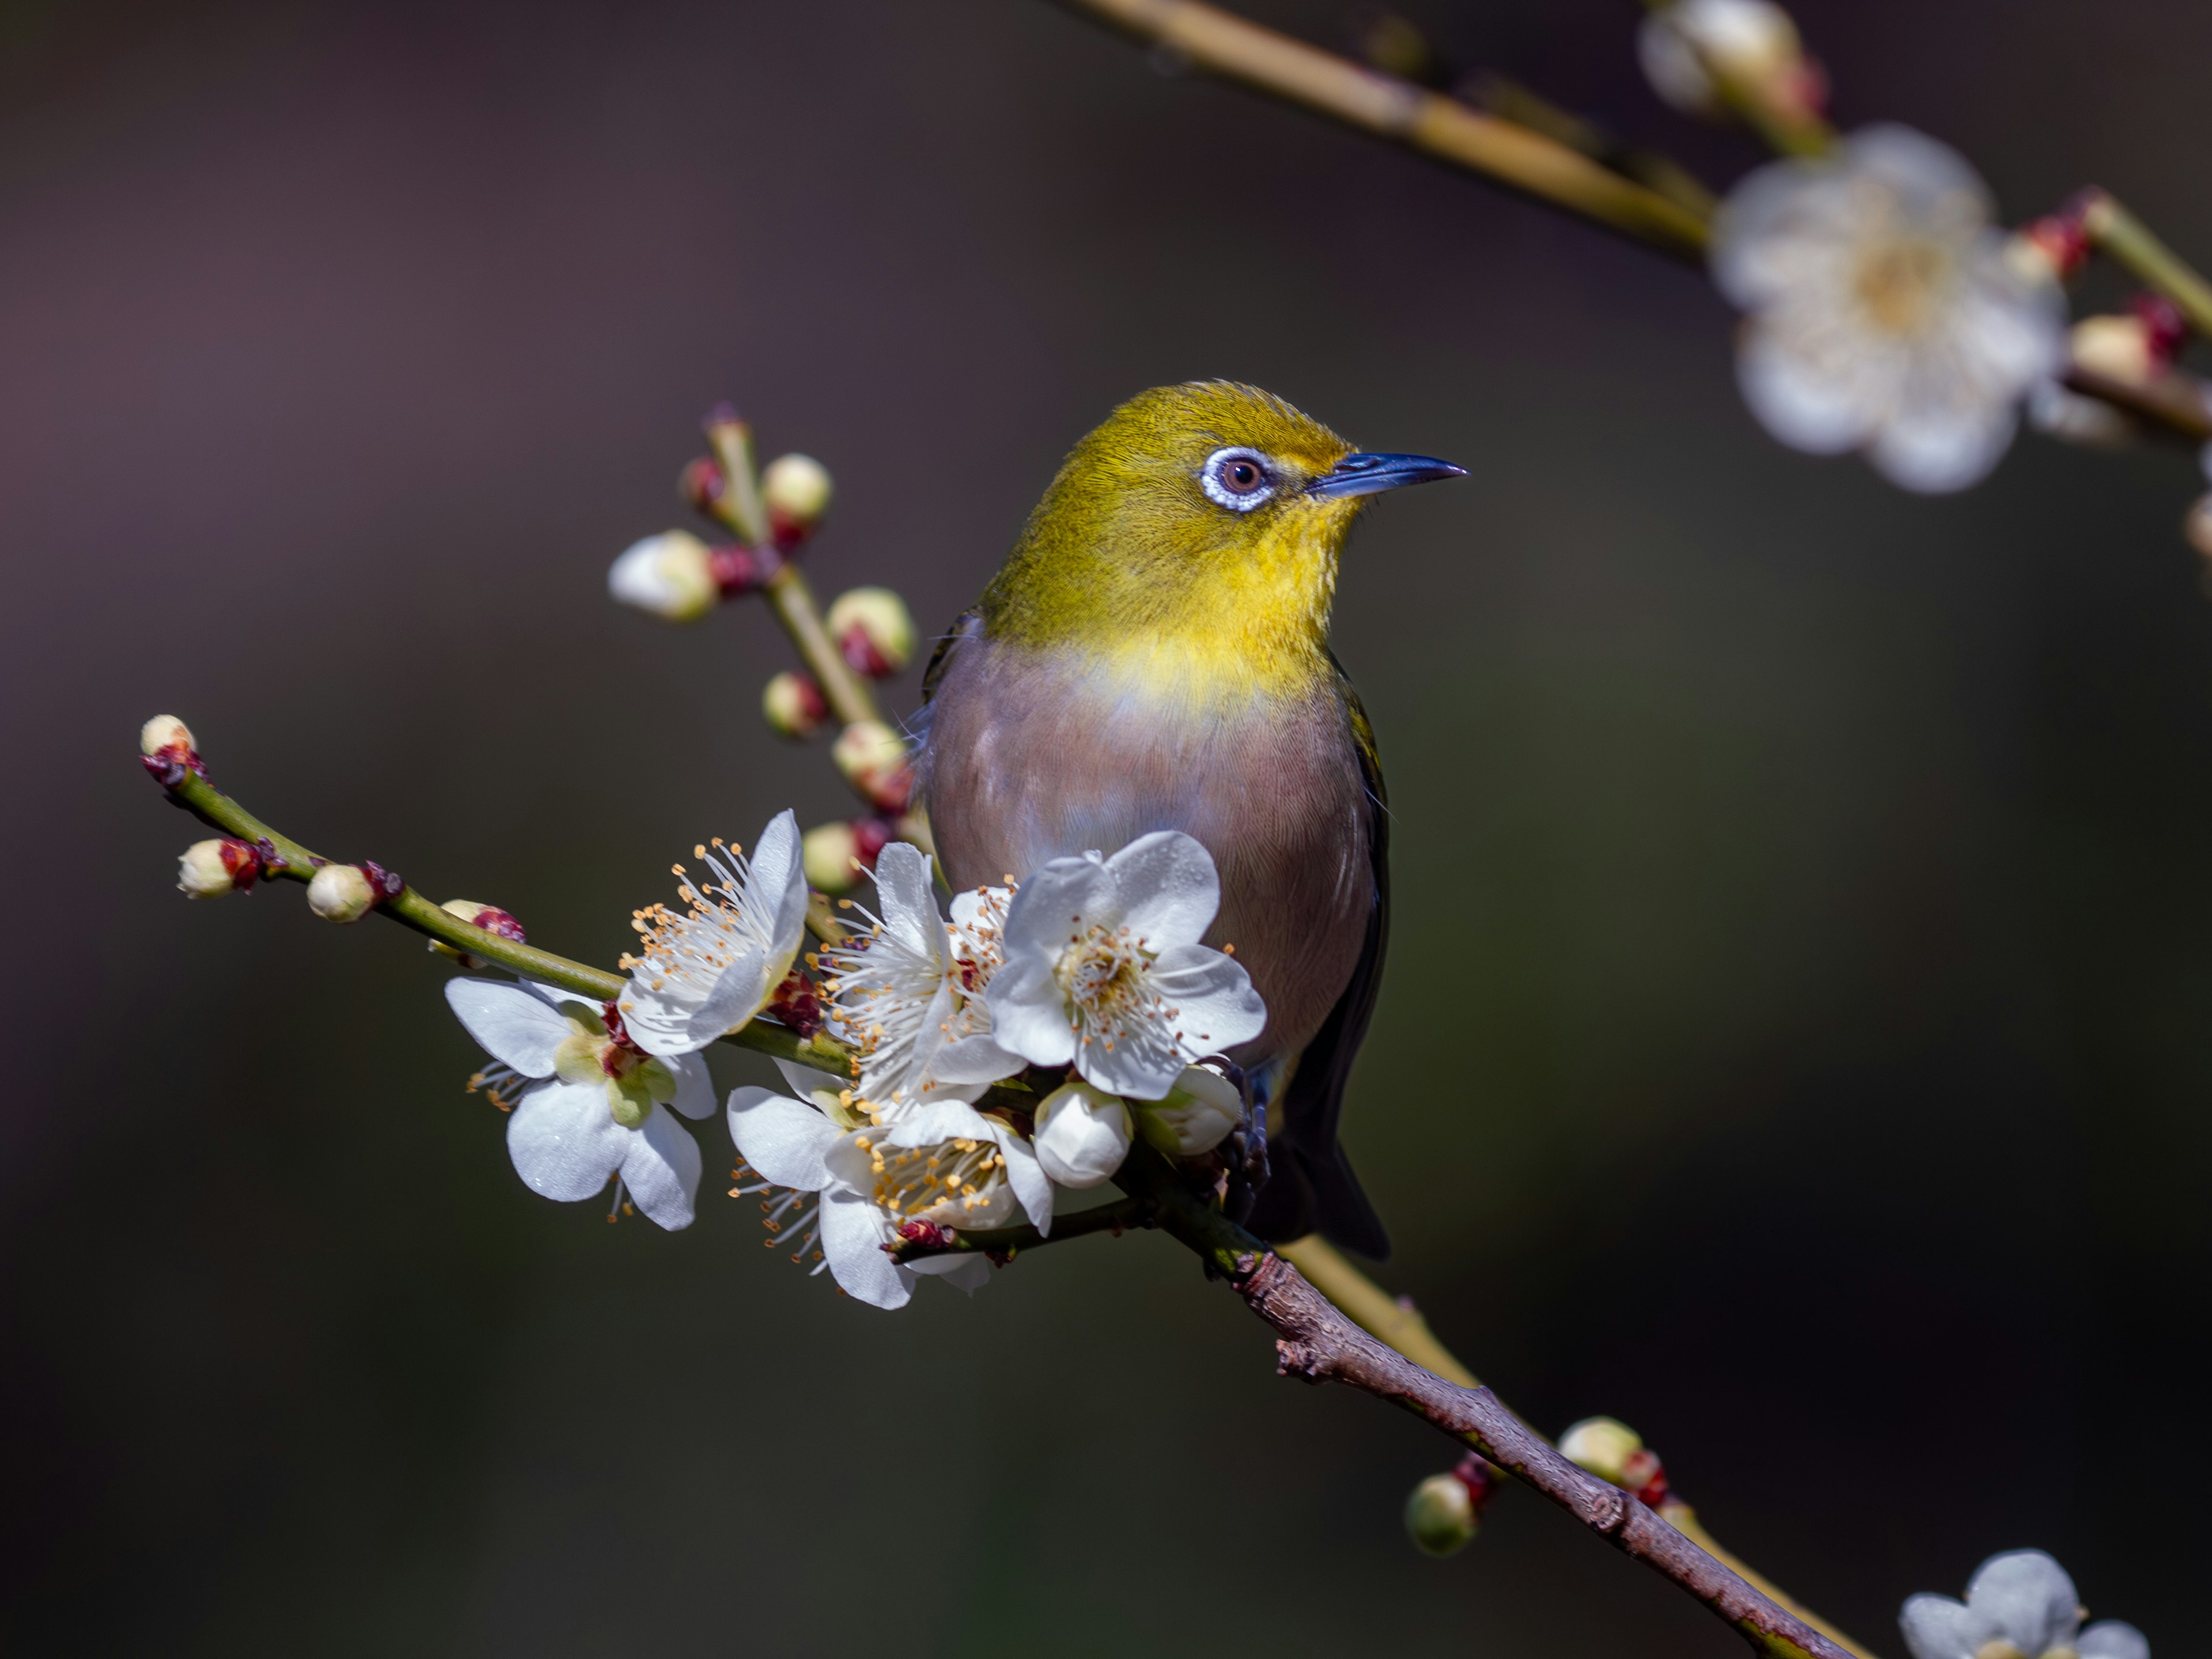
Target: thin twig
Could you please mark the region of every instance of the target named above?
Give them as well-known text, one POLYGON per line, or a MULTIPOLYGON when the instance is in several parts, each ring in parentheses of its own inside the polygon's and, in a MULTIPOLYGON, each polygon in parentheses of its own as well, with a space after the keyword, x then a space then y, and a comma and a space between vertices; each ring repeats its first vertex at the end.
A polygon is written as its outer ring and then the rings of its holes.
POLYGON ((1273 31, 1199 0, 1068 0, 1071 3, 1178 54, 1199 68, 1237 80, 1478 173, 1668 252, 1700 258, 1708 236, 1705 221, 1675 200, 1625 178, 1556 140, 1273 31))
MULTIPOLYGON (((376 910, 408 927, 527 978, 604 1001, 615 1000, 627 983, 622 976, 485 931, 442 908, 409 885, 378 903, 376 910)), ((271 828, 199 775, 189 774, 167 793, 209 826, 249 842, 266 838, 285 861, 270 873, 306 883, 321 866, 332 862, 271 828)), ((822 1031, 810 1040, 773 1021, 757 1018, 720 1039, 732 1045, 842 1076, 851 1066, 852 1052, 822 1031)))
POLYGON ((1133 1149, 1119 1179, 1136 1194, 1150 1199, 1159 1225, 1200 1256, 1278 1335, 1279 1370, 1310 1382, 1340 1382, 1412 1412, 1451 1437, 1473 1443, 1486 1458, 1575 1516, 1585 1527, 1656 1571, 1707 1607, 1770 1659, 1852 1659, 1846 1650, 1762 1592, 1631 1495, 1571 1463, 1519 1420, 1489 1389, 1450 1383, 1361 1329, 1283 1258, 1231 1222, 1145 1149, 1133 1149))
POLYGON ((2094 188, 2081 198, 2081 228, 2090 241, 2133 275, 2175 304, 2196 333, 2212 338, 2212 284, 2175 253, 2106 191, 2094 188))
POLYGON ((1127 1196, 1091 1208, 1053 1216, 1053 1231, 1046 1236, 1031 1224, 988 1230, 952 1231, 940 1229, 932 1235, 886 1247, 893 1260, 903 1263, 946 1255, 979 1254, 1009 1261, 1017 1254, 1107 1231, 1115 1234, 1152 1225, 1147 1203, 1127 1196))

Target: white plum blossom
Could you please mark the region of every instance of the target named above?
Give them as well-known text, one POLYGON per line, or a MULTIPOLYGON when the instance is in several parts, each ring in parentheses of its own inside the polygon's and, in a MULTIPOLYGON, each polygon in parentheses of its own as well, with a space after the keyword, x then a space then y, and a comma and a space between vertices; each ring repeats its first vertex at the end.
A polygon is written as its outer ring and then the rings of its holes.
POLYGON ((1034 1145, 1038 1161, 1049 1178, 1057 1185, 1078 1190, 1097 1186, 1109 1179, 1120 1168, 1133 1139, 1134 1131, 1128 1106, 1117 1096, 1105 1093, 1080 1080, 1073 1080, 1053 1091, 1038 1107, 1034 1120, 1034 1145))
POLYGON ((1266 1024, 1266 1009, 1243 969, 1228 955, 1199 943, 1219 908, 1219 882, 1211 857, 1198 841, 1176 830, 1145 835, 1108 859, 1096 853, 1054 860, 1029 875, 1013 898, 1004 923, 1004 960, 986 991, 996 1042, 1035 1065, 1073 1065, 1083 1078, 1103 1091, 1142 1102, 1162 1099, 1191 1061, 1256 1037, 1266 1024))
POLYGON ((1133 1105, 1138 1132, 1147 1142, 1172 1157, 1193 1158, 1213 1149, 1234 1130, 1243 1117, 1243 1103, 1237 1087, 1213 1069, 1195 1066, 1185 1069, 1164 1098, 1156 1102, 1138 1102, 1133 1105))
POLYGON ((1987 474, 2011 443, 2021 401, 2065 362, 2064 299, 2048 271, 2008 257, 2008 238, 1992 225, 1990 193, 1966 161, 1941 143, 1899 125, 1877 125, 1855 133, 1824 157, 1774 162, 1747 177, 1728 198, 1716 227, 1711 268, 1723 294, 1747 313, 1738 350, 1738 380, 1754 416, 1781 442, 1817 454, 1860 449, 1884 477, 1908 489, 1933 493, 1963 489, 1987 474))
POLYGON ((511 1111, 507 1132, 510 1158, 527 1186, 560 1202, 588 1200, 615 1182, 614 1207, 621 1206, 625 1191, 639 1210, 664 1229, 678 1230, 691 1223, 702 1160, 696 1141, 661 1107, 701 1119, 714 1110, 714 1094, 705 1063, 694 1054, 663 1060, 645 1054, 606 1016, 605 1004, 540 984, 458 977, 447 983, 446 1000, 471 1035, 498 1062, 471 1083, 511 1111))
POLYGON ((857 1299, 888 1310, 907 1303, 916 1274, 935 1274, 970 1292, 989 1279, 988 1261, 972 1252, 933 1256, 907 1265, 893 1261, 886 1247, 929 1229, 985 1230, 1015 1224, 1024 1215, 1042 1232, 1049 1232, 1053 1191, 1029 1143, 1001 1121, 950 1098, 914 1107, 880 1124, 865 1120, 828 1075, 786 1066, 785 1075, 808 1098, 798 1100, 758 1086, 738 1089, 729 1097, 728 1121, 740 1155, 762 1182, 739 1192, 789 1189, 767 1200, 773 1225, 795 1245, 794 1261, 815 1247, 842 1289, 857 1299))
POLYGON ((766 826, 750 861, 721 841, 694 849, 712 875, 696 884, 682 866, 676 866, 684 915, 658 903, 635 914, 632 924, 643 937, 644 954, 623 960, 631 976, 618 1001, 630 1039, 647 1053, 665 1057, 693 1053, 749 1021, 772 996, 791 969, 804 933, 807 895, 795 817, 787 810, 766 826))
POLYGON ((2039 1550, 2025 1550, 1995 1555, 1976 1570, 1964 1601, 1934 1595, 1916 1595, 1905 1601, 1899 1621, 1912 1659, 2148 1659, 2149 1645, 2140 1631, 2120 1620, 2103 1620, 2081 1629, 2082 1611, 2072 1580, 2055 1559, 2039 1550))
POLYGON ((948 925, 937 910, 929 859, 908 842, 884 847, 873 872, 881 913, 865 936, 821 952, 833 1030, 860 1051, 857 1093, 865 1109, 885 1116, 938 1099, 974 1101, 988 1085, 1020 1071, 1024 1062, 992 1041, 990 1012, 981 993, 998 964, 998 923, 1008 897, 1004 889, 964 893, 954 901, 955 921, 948 925))

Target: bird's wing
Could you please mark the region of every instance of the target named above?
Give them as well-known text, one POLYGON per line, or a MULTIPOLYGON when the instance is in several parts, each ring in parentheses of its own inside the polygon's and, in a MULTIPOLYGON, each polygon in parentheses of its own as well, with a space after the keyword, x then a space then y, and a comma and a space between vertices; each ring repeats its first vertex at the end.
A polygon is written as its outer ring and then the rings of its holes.
POLYGON ((922 706, 906 723, 907 736, 915 748, 926 755, 933 701, 961 647, 981 630, 981 608, 972 608, 958 616, 946 631, 938 638, 925 671, 921 687, 922 706))
POLYGON ((1338 1139, 1338 1123, 1352 1066, 1366 1032, 1377 999, 1389 932, 1388 811, 1379 756, 1370 724, 1351 683, 1332 655, 1332 665, 1366 789, 1370 856, 1374 896, 1361 956, 1342 994, 1319 1030, 1297 1057, 1283 1095, 1284 1133, 1274 1173, 1255 1209, 1250 1225, 1263 1237, 1285 1241, 1316 1230, 1334 1243, 1374 1260, 1388 1260, 1389 1237, 1351 1168, 1338 1139))

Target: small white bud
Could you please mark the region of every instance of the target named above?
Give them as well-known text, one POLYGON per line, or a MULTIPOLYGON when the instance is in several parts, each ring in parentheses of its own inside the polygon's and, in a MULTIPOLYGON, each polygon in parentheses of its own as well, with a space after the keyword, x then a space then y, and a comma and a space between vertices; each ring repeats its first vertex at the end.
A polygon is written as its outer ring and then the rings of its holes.
MULTIPOLYGON (((489 933, 518 943, 526 942, 526 935, 520 923, 510 912, 481 902, 458 899, 444 902, 440 908, 489 933)), ((490 964, 484 959, 441 940, 432 939, 428 946, 433 951, 461 963, 467 969, 481 971, 490 964)))
POLYGON ((1558 1448, 1561 1454, 1585 1470, 1614 1484, 1622 1484, 1629 1460, 1644 1449, 1640 1436, 1626 1425, 1611 1418, 1595 1417, 1576 1423, 1561 1436, 1558 1448))
POLYGON ((826 721, 830 712, 820 690, 810 676, 793 671, 783 671, 772 677, 765 686, 763 697, 763 714, 771 728, 784 737, 800 740, 814 734, 826 721))
POLYGON ((2147 383, 2159 367, 2154 349, 2149 326, 2143 319, 2131 315, 2100 315, 2085 318, 2074 325, 2069 336, 2070 357, 2076 368, 2131 386, 2147 383))
POLYGON ((1417 1547, 1431 1557, 1443 1558, 1457 1552, 1478 1535, 1479 1525, 1474 1498, 1466 1484, 1455 1474, 1448 1473, 1431 1475, 1417 1485, 1407 1500, 1404 1518, 1407 1533, 1417 1547))
MULTIPOLYGON (((179 857, 179 889, 195 899, 221 896, 242 889, 237 877, 242 868, 253 863, 252 849, 245 842, 229 838, 210 838, 193 844, 179 857)), ((250 889, 251 880, 242 884, 250 889)))
POLYGON ((1111 1177, 1125 1159, 1133 1138, 1129 1110, 1121 1099, 1074 1079, 1051 1093, 1036 1110, 1032 1140, 1039 1163, 1048 1177, 1060 1186, 1076 1189, 1097 1186, 1111 1177))
POLYGON ((313 913, 327 921, 340 923, 356 922, 376 903, 380 896, 360 867, 351 865, 325 865, 315 872, 307 886, 307 900, 313 913))
POLYGON ((843 777, 874 805, 889 812, 905 809, 911 778, 907 746, 897 732, 882 721, 862 721, 846 726, 832 746, 831 757, 843 777))
POLYGON ((917 632, 909 610, 896 592, 878 586, 852 589, 839 596, 827 613, 826 627, 846 659, 854 671, 872 678, 884 678, 904 669, 914 655, 917 632))
POLYGON ((1132 1103, 1139 1132, 1151 1145, 1172 1156, 1194 1157, 1214 1148, 1234 1129, 1243 1115, 1243 1103, 1237 1090, 1226 1079, 1205 1067, 1187 1067, 1165 1097, 1158 1102, 1132 1103))
POLYGON ((795 453, 780 457, 765 466, 760 478, 762 498, 770 515, 772 532, 780 542, 798 539, 811 531, 825 514, 833 494, 832 478, 825 467, 811 457, 795 453))
POLYGON ((1675 3, 1645 15, 1636 40, 1638 61, 1649 82, 1664 102, 1686 113, 1709 116, 1721 112, 1722 100, 1707 67, 1708 61, 1731 78, 1750 83, 1771 82, 1798 66, 1802 53, 1797 30, 1787 13, 1767 0, 1675 0, 1675 3))
POLYGON ((146 721, 141 728, 141 754, 146 757, 173 757, 179 758, 196 749, 194 736, 182 720, 173 715, 159 714, 146 721))
POLYGON ((675 530, 635 542, 612 563, 608 580, 610 594, 620 602, 672 622, 695 621, 714 609, 720 595, 708 545, 687 531, 675 530))
POLYGON ((852 824, 841 822, 820 824, 805 831, 802 837, 802 863, 805 878, 812 888, 834 896, 854 888, 858 874, 854 867, 858 842, 852 824))
POLYGON ((2032 387, 2027 404, 2030 425, 2050 437, 2087 447, 2110 449, 2126 446, 2141 430, 2134 419, 2106 402, 2075 392, 2055 380, 2045 380, 2032 387))

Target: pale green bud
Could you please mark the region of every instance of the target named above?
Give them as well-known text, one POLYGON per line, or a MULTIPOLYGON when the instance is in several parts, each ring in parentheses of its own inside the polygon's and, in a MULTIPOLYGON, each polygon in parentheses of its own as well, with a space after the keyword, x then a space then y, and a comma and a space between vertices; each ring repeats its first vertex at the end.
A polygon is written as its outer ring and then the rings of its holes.
POLYGON ((376 902, 380 896, 358 866, 332 864, 319 868, 307 884, 307 900, 313 913, 325 920, 340 924, 358 921, 376 902))
POLYGON ((1587 1471, 1616 1485, 1623 1484, 1629 1460, 1643 1449, 1643 1442, 1636 1431, 1617 1420, 1604 1417, 1593 1417, 1572 1425, 1560 1437, 1558 1448, 1562 1455, 1587 1471))
POLYGON ((834 492, 830 475, 820 462, 803 454, 794 453, 778 458, 763 468, 760 480, 763 501, 770 514, 772 528, 779 539, 793 539, 809 532, 824 515, 834 492))
POLYGON ((769 725, 781 736, 796 739, 810 737, 827 720, 830 711, 819 688, 810 676, 793 671, 783 671, 769 679, 763 694, 763 712, 769 725))
POLYGON ((848 662, 858 672, 878 678, 898 672, 912 659, 917 638, 915 623, 904 600, 894 591, 881 586, 863 586, 840 594, 825 617, 827 629, 848 662))
POLYGON ((714 609, 720 595, 708 545, 696 536, 681 529, 640 540, 623 552, 611 567, 608 581, 610 593, 618 601, 672 622, 693 622, 714 609))
POLYGON ((243 842, 227 838, 211 838, 194 843, 179 857, 179 889, 194 900, 223 896, 240 889, 236 878, 242 862, 252 862, 252 850, 243 842))
POLYGON ((149 757, 173 756, 179 758, 197 748, 191 731, 179 719, 172 715, 160 714, 146 721, 142 727, 141 738, 142 755, 149 757))
POLYGON ((1164 1098, 1158 1102, 1133 1103, 1139 1132, 1151 1145, 1170 1156, 1189 1158, 1212 1150, 1234 1129, 1243 1115, 1243 1103, 1237 1089, 1218 1073, 1202 1067, 1187 1067, 1164 1098))
POLYGON ((896 732, 883 721, 869 720, 847 725, 831 748, 832 759, 849 783, 873 804, 885 811, 899 811, 905 807, 911 779, 907 746, 896 732))
POLYGON ((858 842, 851 823, 838 822, 818 825, 805 831, 802 837, 802 861, 805 876, 810 885, 821 892, 835 895, 848 891, 855 884, 858 873, 854 867, 858 842))
POLYGON ((1418 1484, 1407 1499, 1404 1517, 1407 1533, 1417 1547, 1431 1557, 1444 1558, 1463 1547, 1477 1535, 1479 1524, 1473 1498, 1466 1484, 1451 1473, 1430 1476, 1418 1484))

